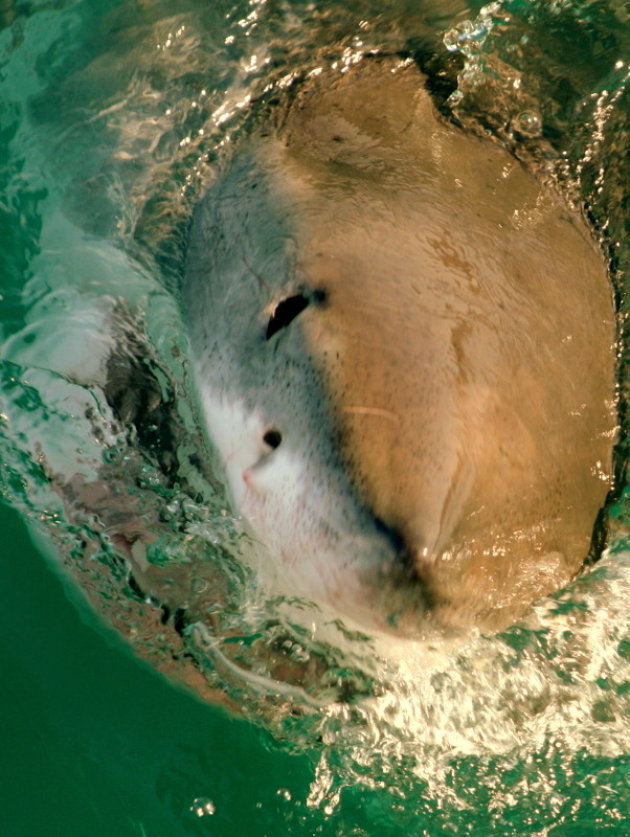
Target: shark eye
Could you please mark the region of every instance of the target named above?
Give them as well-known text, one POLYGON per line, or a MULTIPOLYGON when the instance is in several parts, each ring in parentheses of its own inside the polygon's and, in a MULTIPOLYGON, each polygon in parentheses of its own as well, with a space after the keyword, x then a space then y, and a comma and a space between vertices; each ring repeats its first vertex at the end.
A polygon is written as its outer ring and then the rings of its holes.
POLYGON ((310 301, 308 297, 301 293, 288 297, 279 302, 272 313, 267 325, 266 338, 268 340, 276 333, 287 326, 308 306, 310 301))
POLYGON ((268 429, 263 436, 263 441, 273 450, 277 449, 280 445, 282 440, 282 435, 279 430, 273 428, 268 429))

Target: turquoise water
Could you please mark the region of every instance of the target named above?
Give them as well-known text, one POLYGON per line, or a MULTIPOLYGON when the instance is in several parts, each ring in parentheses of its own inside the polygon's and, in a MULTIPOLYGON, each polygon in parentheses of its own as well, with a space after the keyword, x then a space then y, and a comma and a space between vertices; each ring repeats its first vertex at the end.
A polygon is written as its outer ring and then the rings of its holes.
MULTIPOLYGON (((106 331, 129 318, 165 396, 173 392, 185 446, 197 446, 193 399, 187 380, 186 343, 169 290, 177 281, 186 215, 246 117, 249 99, 323 63, 351 62, 370 49, 418 54, 429 73, 444 80, 437 93, 463 124, 495 135, 586 207, 607 251, 620 309, 626 309, 627 134, 630 15, 622 2, 394 2, 386 5, 366 2, 94 2, 0 3, 0 323, 3 344, 0 395, 2 578, 0 825, 2 835, 311 835, 622 835, 630 831, 630 562, 626 548, 627 492, 610 505, 611 549, 596 569, 561 596, 536 608, 530 621, 497 637, 475 637, 461 646, 404 650, 403 659, 371 644, 335 635, 310 645, 290 604, 268 603, 235 558, 220 485, 189 470, 179 482, 164 480, 154 435, 139 438, 107 411, 97 362, 106 331), (197 566, 229 588, 229 602, 216 627, 217 645, 190 634, 186 646, 206 678, 238 711, 200 700, 155 670, 186 679, 179 641, 126 586, 103 528, 66 490, 76 472, 89 484, 105 463, 123 498, 161 534, 150 561, 168 568, 197 566), (304 695, 277 689, 264 664, 246 650, 288 638, 300 659, 324 660, 333 672, 310 684, 316 707, 304 695), (339 694, 372 695, 349 703, 334 701, 339 694), (138 654, 107 625, 114 622, 138 654), (91 593, 88 605, 72 578, 91 593)), ((618 472, 623 485, 626 447, 620 444, 618 472)))

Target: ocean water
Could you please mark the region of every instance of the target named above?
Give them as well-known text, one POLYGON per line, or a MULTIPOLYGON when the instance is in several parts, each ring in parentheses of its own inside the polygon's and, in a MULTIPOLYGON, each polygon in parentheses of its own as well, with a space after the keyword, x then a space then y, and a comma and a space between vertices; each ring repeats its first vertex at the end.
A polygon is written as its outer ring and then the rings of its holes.
POLYGON ((107 835, 423 835, 624 835, 630 831, 630 647, 627 456, 628 90, 630 75, 630 10, 622 0, 504 0, 485 5, 457 0, 282 2, 44 0, 0 3, 0 493, 2 595, 0 661, 0 833, 12 837, 107 835), (258 588, 255 573, 240 558, 244 546, 199 429, 187 362, 187 343, 174 300, 189 212, 247 121, 251 102, 326 64, 340 70, 371 50, 415 57, 428 73, 441 106, 469 130, 492 134, 584 208, 607 256, 619 314, 619 398, 621 431, 616 460, 617 490, 605 512, 610 541, 600 562, 567 590, 533 607, 529 618, 498 635, 392 649, 329 625, 315 636, 305 628, 314 612, 309 602, 286 601, 258 588), (163 410, 148 423, 133 422, 136 403, 124 403, 117 419, 106 404, 103 358, 122 334, 132 346, 163 410), (153 597, 149 600, 130 582, 111 533, 123 515, 126 525, 149 529, 157 536, 141 556, 153 597), (220 592, 221 607, 209 612, 208 589, 220 592), (181 624, 195 608, 207 616, 181 624), (163 606, 166 580, 172 585, 168 609, 163 606))

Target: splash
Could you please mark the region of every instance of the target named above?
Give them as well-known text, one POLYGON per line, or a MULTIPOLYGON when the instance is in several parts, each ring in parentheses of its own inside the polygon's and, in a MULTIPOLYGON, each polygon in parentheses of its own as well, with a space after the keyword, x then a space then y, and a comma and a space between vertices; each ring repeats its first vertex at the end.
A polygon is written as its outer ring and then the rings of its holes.
MULTIPOLYGON (((628 255, 622 209, 627 183, 624 136, 629 75, 620 4, 494 2, 472 15, 460 8, 445 28, 438 9, 414 19, 407 8, 369 9, 365 3, 331 4, 251 2, 230 7, 189 1, 173 13, 170 4, 150 3, 139 26, 126 4, 97 21, 78 9, 69 28, 56 27, 54 10, 30 18, 23 35, 55 70, 50 78, 30 77, 28 119, 15 81, 27 61, 17 40, 10 58, 6 104, 21 114, 7 160, 13 177, 7 192, 23 261, 4 300, 0 426, 3 495, 36 522, 101 613, 154 665, 212 700, 221 701, 265 727, 290 748, 317 749, 318 763, 307 804, 329 818, 354 787, 387 788, 410 825, 414 805, 450 828, 459 809, 473 811, 470 828, 486 829, 489 808, 498 834, 521 834, 527 805, 530 833, 548 833, 554 822, 569 821, 576 790, 595 775, 603 788, 591 797, 602 822, 622 822, 629 792, 619 765, 627 753, 630 670, 628 491, 621 492, 608 509, 611 545, 598 565, 567 590, 535 606, 527 620, 502 634, 399 644, 351 631, 311 604, 260 587, 255 567, 268 559, 229 507, 213 454, 199 434, 195 398, 188 379, 186 339, 169 289, 177 280, 188 213, 246 124, 251 103, 329 65, 342 70, 371 50, 413 52, 414 42, 426 42, 461 60, 448 108, 461 124, 505 143, 586 208, 609 255, 621 311, 625 311, 628 255), (112 410, 101 363, 122 332, 132 332, 155 399, 141 410, 132 400, 112 410), (83 43, 83 52, 66 68, 53 60, 56 48, 83 43), (108 482, 102 505, 86 503, 85 487, 108 482), (584 59, 557 48, 563 37, 582 45, 584 59), (163 456, 165 433, 174 433, 176 465, 163 456)), ((624 479, 626 450, 622 439, 617 474, 624 479)), ((195 809, 210 817, 210 800, 199 797, 195 809)), ((627 349, 620 359, 624 389, 627 349)))

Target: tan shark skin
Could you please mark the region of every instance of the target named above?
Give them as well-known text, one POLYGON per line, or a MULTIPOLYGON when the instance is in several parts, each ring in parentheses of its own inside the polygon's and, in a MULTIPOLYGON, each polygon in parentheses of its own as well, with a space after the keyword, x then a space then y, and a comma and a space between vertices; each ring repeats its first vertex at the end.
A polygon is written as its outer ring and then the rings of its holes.
MULTIPOLYGON (((432 616, 440 622, 497 627, 519 615, 530 602, 561 587, 579 572, 588 553, 594 522, 609 490, 614 427, 615 329, 611 290, 602 258, 583 220, 496 143, 465 134, 438 115, 415 67, 368 59, 338 78, 324 77, 307 82, 278 121, 249 138, 249 151, 270 176, 272 196, 295 221, 289 246, 294 254, 294 277, 288 285, 319 292, 324 303, 307 307, 296 320, 328 400, 349 485, 375 517, 402 537, 405 559, 421 582, 432 616)), ((279 288, 269 307, 290 292, 279 288)))

